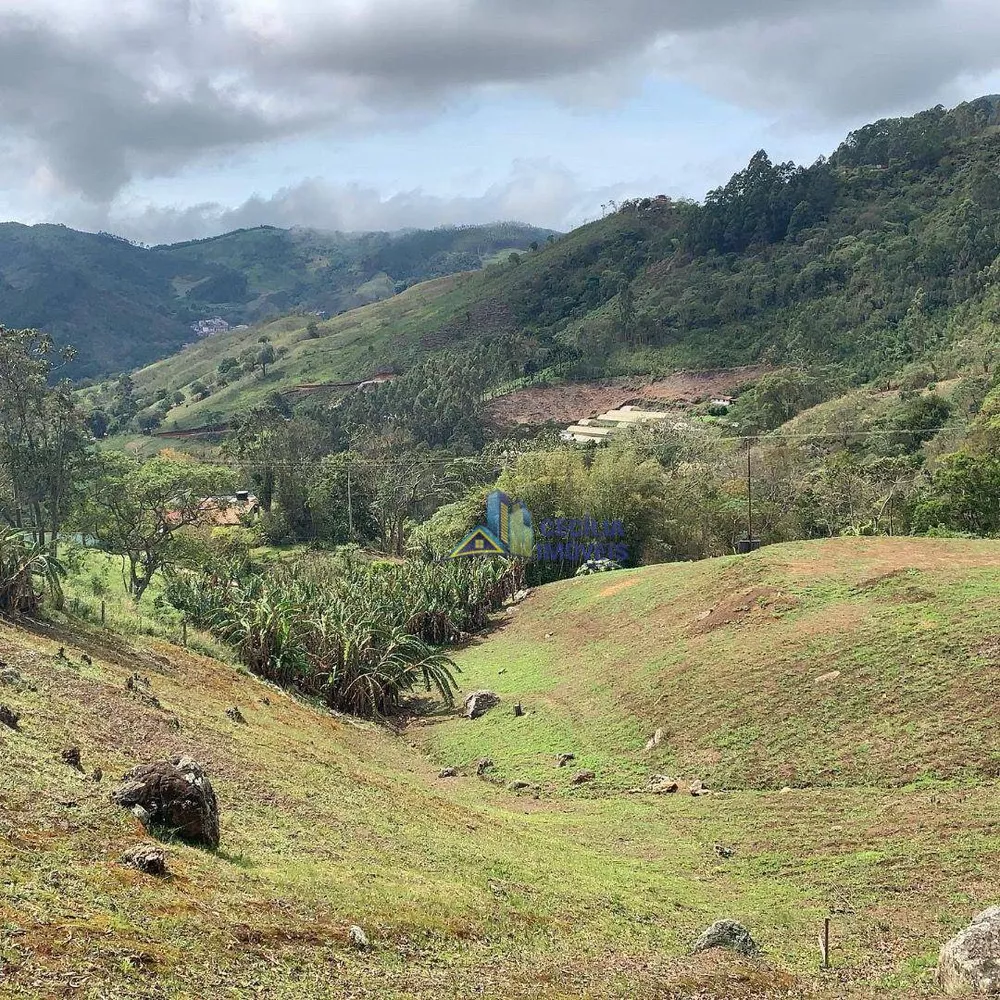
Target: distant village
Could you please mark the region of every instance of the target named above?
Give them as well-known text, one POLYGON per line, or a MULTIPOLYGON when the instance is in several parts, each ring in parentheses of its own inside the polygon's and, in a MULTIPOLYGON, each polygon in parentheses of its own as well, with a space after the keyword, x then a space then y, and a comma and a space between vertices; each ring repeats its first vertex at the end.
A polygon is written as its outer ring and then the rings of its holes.
POLYGON ((201 338, 205 338, 231 330, 241 330, 249 328, 247 324, 241 324, 236 326, 232 326, 223 318, 217 316, 211 318, 201 319, 191 325, 191 329, 201 338))

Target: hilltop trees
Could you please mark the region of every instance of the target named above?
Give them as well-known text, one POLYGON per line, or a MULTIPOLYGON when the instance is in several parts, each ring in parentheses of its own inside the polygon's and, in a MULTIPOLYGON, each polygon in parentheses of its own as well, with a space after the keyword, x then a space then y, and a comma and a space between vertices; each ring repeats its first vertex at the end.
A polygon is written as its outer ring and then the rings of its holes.
POLYGON ((919 531, 947 529, 981 535, 995 535, 1000 533, 1000 458, 994 454, 974 455, 961 451, 946 458, 934 474, 931 482, 920 498, 914 512, 914 527, 919 531))
POLYGON ((51 339, 35 330, 11 330, 0 326, 0 516, 10 527, 29 533, 40 548, 47 548, 54 556, 62 523, 67 512, 77 477, 84 463, 90 438, 83 413, 74 399, 69 383, 50 384, 52 378, 72 357, 72 351, 56 352, 51 339))

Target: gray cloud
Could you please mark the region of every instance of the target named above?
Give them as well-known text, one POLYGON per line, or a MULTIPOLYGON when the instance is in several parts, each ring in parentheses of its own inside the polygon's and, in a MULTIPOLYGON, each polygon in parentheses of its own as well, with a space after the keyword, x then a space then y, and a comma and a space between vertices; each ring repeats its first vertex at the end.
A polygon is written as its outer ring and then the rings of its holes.
POLYGON ((939 102, 954 103, 968 95, 970 85, 1000 69, 1000 11, 993 0, 937 0, 855 10, 849 18, 832 9, 768 24, 754 21, 696 32, 682 40, 675 38, 660 46, 660 63, 667 71, 678 72, 718 95, 764 109, 777 109, 786 114, 802 113, 819 114, 835 121, 927 107, 939 102))
MULTIPOLYGON (((98 203, 111 201, 133 177, 168 174, 200 159, 322 129, 348 137, 357 130, 396 126, 474 88, 497 86, 545 88, 565 94, 578 78, 590 94, 602 73, 615 80, 655 68, 693 80, 730 100, 782 114, 871 115, 948 97, 962 79, 1000 69, 1000 19, 993 0, 786 0, 328 0, 165 0, 10 0, 0 7, 0 128, 10 144, 31 144, 37 160, 68 190, 98 203)), ((291 194, 258 205, 270 211, 291 194)))

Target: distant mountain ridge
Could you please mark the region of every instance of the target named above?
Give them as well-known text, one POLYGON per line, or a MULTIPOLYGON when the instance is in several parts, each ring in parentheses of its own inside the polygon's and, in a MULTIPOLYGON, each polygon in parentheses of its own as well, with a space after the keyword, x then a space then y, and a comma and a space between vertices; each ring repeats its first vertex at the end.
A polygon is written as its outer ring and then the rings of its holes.
POLYGON ((80 379, 135 368, 169 355, 197 337, 191 325, 218 316, 231 325, 257 322, 295 311, 333 314, 389 297, 413 283, 479 267, 499 252, 525 249, 545 242, 551 231, 514 223, 397 232, 340 233, 264 226, 176 244, 144 247, 108 233, 86 233, 56 224, 28 225, 0 223, 0 323, 13 327, 36 327, 51 333, 58 343, 74 345, 79 354, 66 373, 80 379))

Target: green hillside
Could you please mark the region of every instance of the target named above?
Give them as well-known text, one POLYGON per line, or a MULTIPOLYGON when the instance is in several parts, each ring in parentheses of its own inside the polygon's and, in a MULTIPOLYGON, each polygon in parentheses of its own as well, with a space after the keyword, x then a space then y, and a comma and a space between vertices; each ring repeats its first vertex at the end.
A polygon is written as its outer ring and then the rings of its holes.
MULTIPOLYGON (((811 366, 833 364, 847 380, 884 379, 925 360, 933 365, 933 379, 964 371, 992 372, 1000 233, 1000 115, 997 98, 983 98, 951 110, 935 109, 910 118, 878 122, 852 133, 832 155, 806 168, 772 163, 762 151, 724 187, 709 193, 703 205, 653 197, 626 202, 604 218, 530 252, 510 255, 494 267, 426 288, 399 314, 370 305, 322 327, 315 343, 304 343, 304 319, 278 328, 291 350, 271 370, 271 388, 285 388, 311 371, 310 381, 333 380, 409 363, 416 353, 437 351, 448 356, 486 341, 516 342, 521 376, 531 379, 554 358, 573 361, 570 374, 594 378, 764 362, 811 366), (355 339, 367 353, 363 363, 340 346, 355 339)), ((176 365, 140 374, 139 383, 151 389, 178 389, 209 372, 209 353, 229 350, 225 340, 182 354, 176 365)), ((234 413, 251 381, 199 409, 234 413)), ((196 414, 180 412, 179 424, 196 414)))
POLYGON ((78 358, 65 372, 77 378, 130 370, 176 351, 196 337, 190 324, 217 316, 234 325, 260 322, 295 310, 333 314, 390 296, 411 283, 479 267, 500 250, 522 249, 545 239, 550 232, 512 223, 396 233, 346 234, 258 227, 203 240, 167 246, 143 247, 105 233, 83 233, 57 225, 27 225, 0 223, 0 322, 10 327, 37 327, 78 348, 78 358))
POLYGON ((1 995, 41 998, 74 989, 102 996, 182 998, 196 995, 561 998, 909 997, 930 995, 938 945, 1000 893, 996 869, 995 655, 1000 565, 995 543, 882 539, 777 546, 740 562, 730 559, 577 580, 537 589, 489 636, 460 655, 462 687, 497 689, 504 703, 473 723, 430 705, 399 732, 321 710, 220 662, 177 647, 49 622, 28 631, 0 622, 1 700, 21 716, 17 729, 3 729, 1 995), (146 838, 136 821, 107 797, 125 769, 178 752, 203 763, 221 801, 222 842, 217 852, 167 842, 168 879, 146 876, 120 863, 122 852, 146 838), (743 920, 766 951, 759 962, 722 954, 687 955, 693 937, 722 915, 743 920), (655 773, 687 779, 677 795, 626 794, 655 773), (819 973, 815 936, 825 917, 832 918, 832 972, 819 973), (371 949, 352 949, 347 930, 358 923, 371 949), (697 775, 714 793, 696 798, 683 791, 697 775), (660 748, 646 752, 641 745, 657 725, 665 731, 660 748), (596 771, 594 782, 572 787, 570 777, 584 767, 596 771), (60 759, 67 746, 79 746, 82 771, 60 759), (477 779, 475 762, 485 755, 496 765, 477 779), (515 793, 504 785, 516 777, 536 785, 515 793), (460 768, 457 778, 437 778, 443 763, 460 768), (510 708, 518 698, 527 712, 515 720, 510 708), (578 756, 558 769, 556 752, 578 756))
POLYGON ((456 722, 432 729, 434 749, 443 760, 462 764, 489 755, 505 779, 527 778, 559 793, 567 790, 551 763, 556 753, 574 752, 579 766, 597 771, 596 788, 616 791, 643 782, 650 770, 704 779, 715 789, 852 786, 891 787, 922 780, 993 780, 1000 772, 1000 757, 993 742, 1000 600, 1000 544, 994 541, 844 538, 767 547, 749 557, 729 557, 563 581, 534 592, 501 634, 459 656, 465 688, 488 687, 529 709, 523 720, 498 712, 473 728, 456 722), (658 728, 664 732, 661 747, 647 752, 643 746, 658 728))

